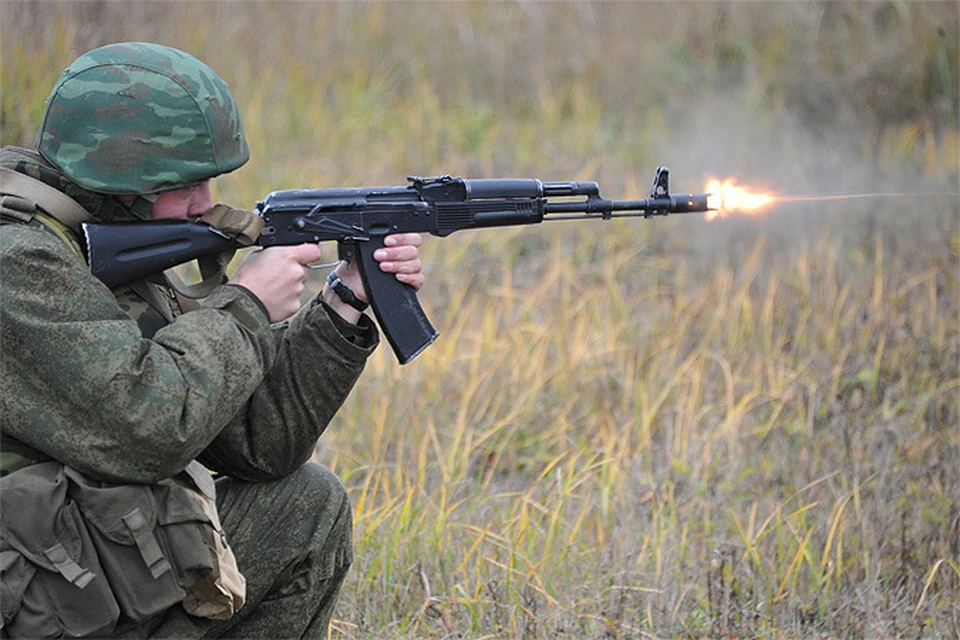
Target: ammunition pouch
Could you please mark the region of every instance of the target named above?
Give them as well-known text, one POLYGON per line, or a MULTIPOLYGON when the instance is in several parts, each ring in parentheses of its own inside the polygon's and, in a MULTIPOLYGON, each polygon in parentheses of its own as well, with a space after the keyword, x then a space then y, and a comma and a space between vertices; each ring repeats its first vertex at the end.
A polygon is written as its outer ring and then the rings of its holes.
POLYGON ((0 635, 7 637, 77 637, 110 635, 119 625, 144 621, 179 603, 191 614, 211 618, 227 618, 243 605, 246 583, 237 569, 234 556, 226 544, 216 512, 213 479, 194 461, 182 474, 154 485, 118 485, 98 482, 52 460, 25 467, 0 479, 4 505, 0 515, 0 635))

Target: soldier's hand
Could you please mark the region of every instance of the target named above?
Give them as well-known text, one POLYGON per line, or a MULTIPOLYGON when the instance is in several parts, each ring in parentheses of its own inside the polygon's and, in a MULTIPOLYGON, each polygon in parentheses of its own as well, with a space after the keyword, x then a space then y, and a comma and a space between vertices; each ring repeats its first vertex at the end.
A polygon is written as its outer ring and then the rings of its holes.
MULTIPOLYGON (((385 247, 374 252, 374 259, 378 261, 381 271, 394 274, 398 281, 413 286, 418 292, 425 282, 418 250, 424 240, 420 233, 406 233, 387 236, 384 241, 385 247)), ((365 289, 358 269, 355 263, 340 262, 335 271, 340 279, 361 301, 369 302, 369 297, 365 289)), ((348 305, 341 303, 337 297, 330 292, 328 285, 324 290, 323 298, 343 319, 356 323, 361 314, 348 305)))
MULTIPOLYGON (((381 271, 388 273, 394 273, 398 281, 413 286, 418 292, 423 285, 425 278, 422 272, 422 263, 419 257, 418 248, 422 243, 422 236, 418 233, 406 233, 387 236, 384 241, 385 247, 374 252, 374 259, 378 261, 381 271)), ((368 295, 364 288, 358 269, 354 263, 341 263, 336 270, 341 280, 350 287, 361 300, 368 301, 368 295)))
POLYGON ((304 244, 293 246, 271 247, 251 252, 245 257, 230 283, 243 286, 253 293, 261 301, 268 311, 271 322, 278 322, 287 318, 297 312, 300 307, 300 297, 304 290, 307 277, 305 265, 320 260, 322 253, 320 247, 314 244, 304 244))
POLYGON ((418 249, 422 242, 422 236, 418 233, 408 233, 406 234, 395 234, 385 238, 385 248, 377 250, 374 254, 374 258, 379 262, 381 271, 395 274, 397 281, 413 286, 419 292, 425 281, 418 249))

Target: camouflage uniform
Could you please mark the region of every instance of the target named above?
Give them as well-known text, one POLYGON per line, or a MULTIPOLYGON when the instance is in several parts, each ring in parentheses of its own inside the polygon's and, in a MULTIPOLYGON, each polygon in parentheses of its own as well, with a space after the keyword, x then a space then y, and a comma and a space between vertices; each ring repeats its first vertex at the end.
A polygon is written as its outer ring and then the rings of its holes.
MULTIPOLYGON (((147 623, 116 631, 123 636, 202 637, 325 637, 336 595, 351 560, 351 513, 344 486, 330 471, 308 461, 318 438, 353 386, 378 339, 375 326, 365 315, 357 327, 343 321, 317 298, 286 322, 271 326, 261 302, 240 286, 219 286, 198 309, 165 321, 179 310, 148 304, 128 288, 111 291, 90 275, 85 263, 65 242, 37 224, 1 224, 0 229, 0 410, 2 433, 39 457, 54 459, 97 479, 117 483, 152 483, 179 472, 194 458, 219 475, 217 503, 223 526, 247 582, 247 604, 229 620, 215 622, 189 616, 178 607, 147 623)), ((202 173, 174 177, 157 164, 124 176, 125 168, 177 149, 176 142, 166 151, 144 139, 148 152, 135 158, 111 143, 108 117, 99 130, 89 129, 89 146, 113 159, 119 154, 117 178, 92 191, 68 166, 55 166, 31 151, 15 148, 0 149, 0 165, 36 177, 70 195, 99 220, 113 222, 135 217, 111 193, 152 193, 204 178, 202 173)), ((213 148, 222 133, 235 130, 215 118, 205 123, 173 123, 169 134, 183 138, 202 125, 208 127, 213 148)), ((54 133, 46 129, 37 143, 42 155, 72 153, 54 133)), ((217 163, 218 174, 246 161, 240 155, 199 159, 198 164, 217 163)), ((197 89, 215 102, 216 87, 197 89)), ((169 76, 183 82, 173 66, 169 76)), ((170 125, 166 114, 158 126, 170 125)), ((143 92, 152 87, 142 78, 143 92)), ((91 76, 91 87, 102 80, 91 76)))

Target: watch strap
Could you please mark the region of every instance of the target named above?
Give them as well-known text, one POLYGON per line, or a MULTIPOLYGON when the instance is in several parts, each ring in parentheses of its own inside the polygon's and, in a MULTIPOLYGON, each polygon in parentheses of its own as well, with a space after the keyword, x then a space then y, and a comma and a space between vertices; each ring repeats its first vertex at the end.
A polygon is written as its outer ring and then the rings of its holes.
POLYGON ((369 304, 359 299, 356 295, 347 285, 343 283, 335 272, 331 271, 327 279, 327 282, 336 296, 342 301, 358 311, 363 312, 368 308, 369 304))

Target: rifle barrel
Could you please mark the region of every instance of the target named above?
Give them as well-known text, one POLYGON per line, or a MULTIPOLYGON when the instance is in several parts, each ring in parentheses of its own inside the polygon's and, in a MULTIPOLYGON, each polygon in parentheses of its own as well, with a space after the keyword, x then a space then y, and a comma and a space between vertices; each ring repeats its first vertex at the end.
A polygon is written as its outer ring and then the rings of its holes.
POLYGON ((707 202, 709 194, 669 194, 664 196, 635 200, 612 201, 599 198, 589 198, 585 200, 560 202, 547 202, 544 206, 545 220, 550 219, 557 220, 595 218, 599 213, 604 218, 664 215, 677 213, 704 212, 711 210, 707 202), (552 214, 584 214, 582 215, 550 215, 552 214), (631 213, 613 213, 615 212, 633 212, 631 213))

